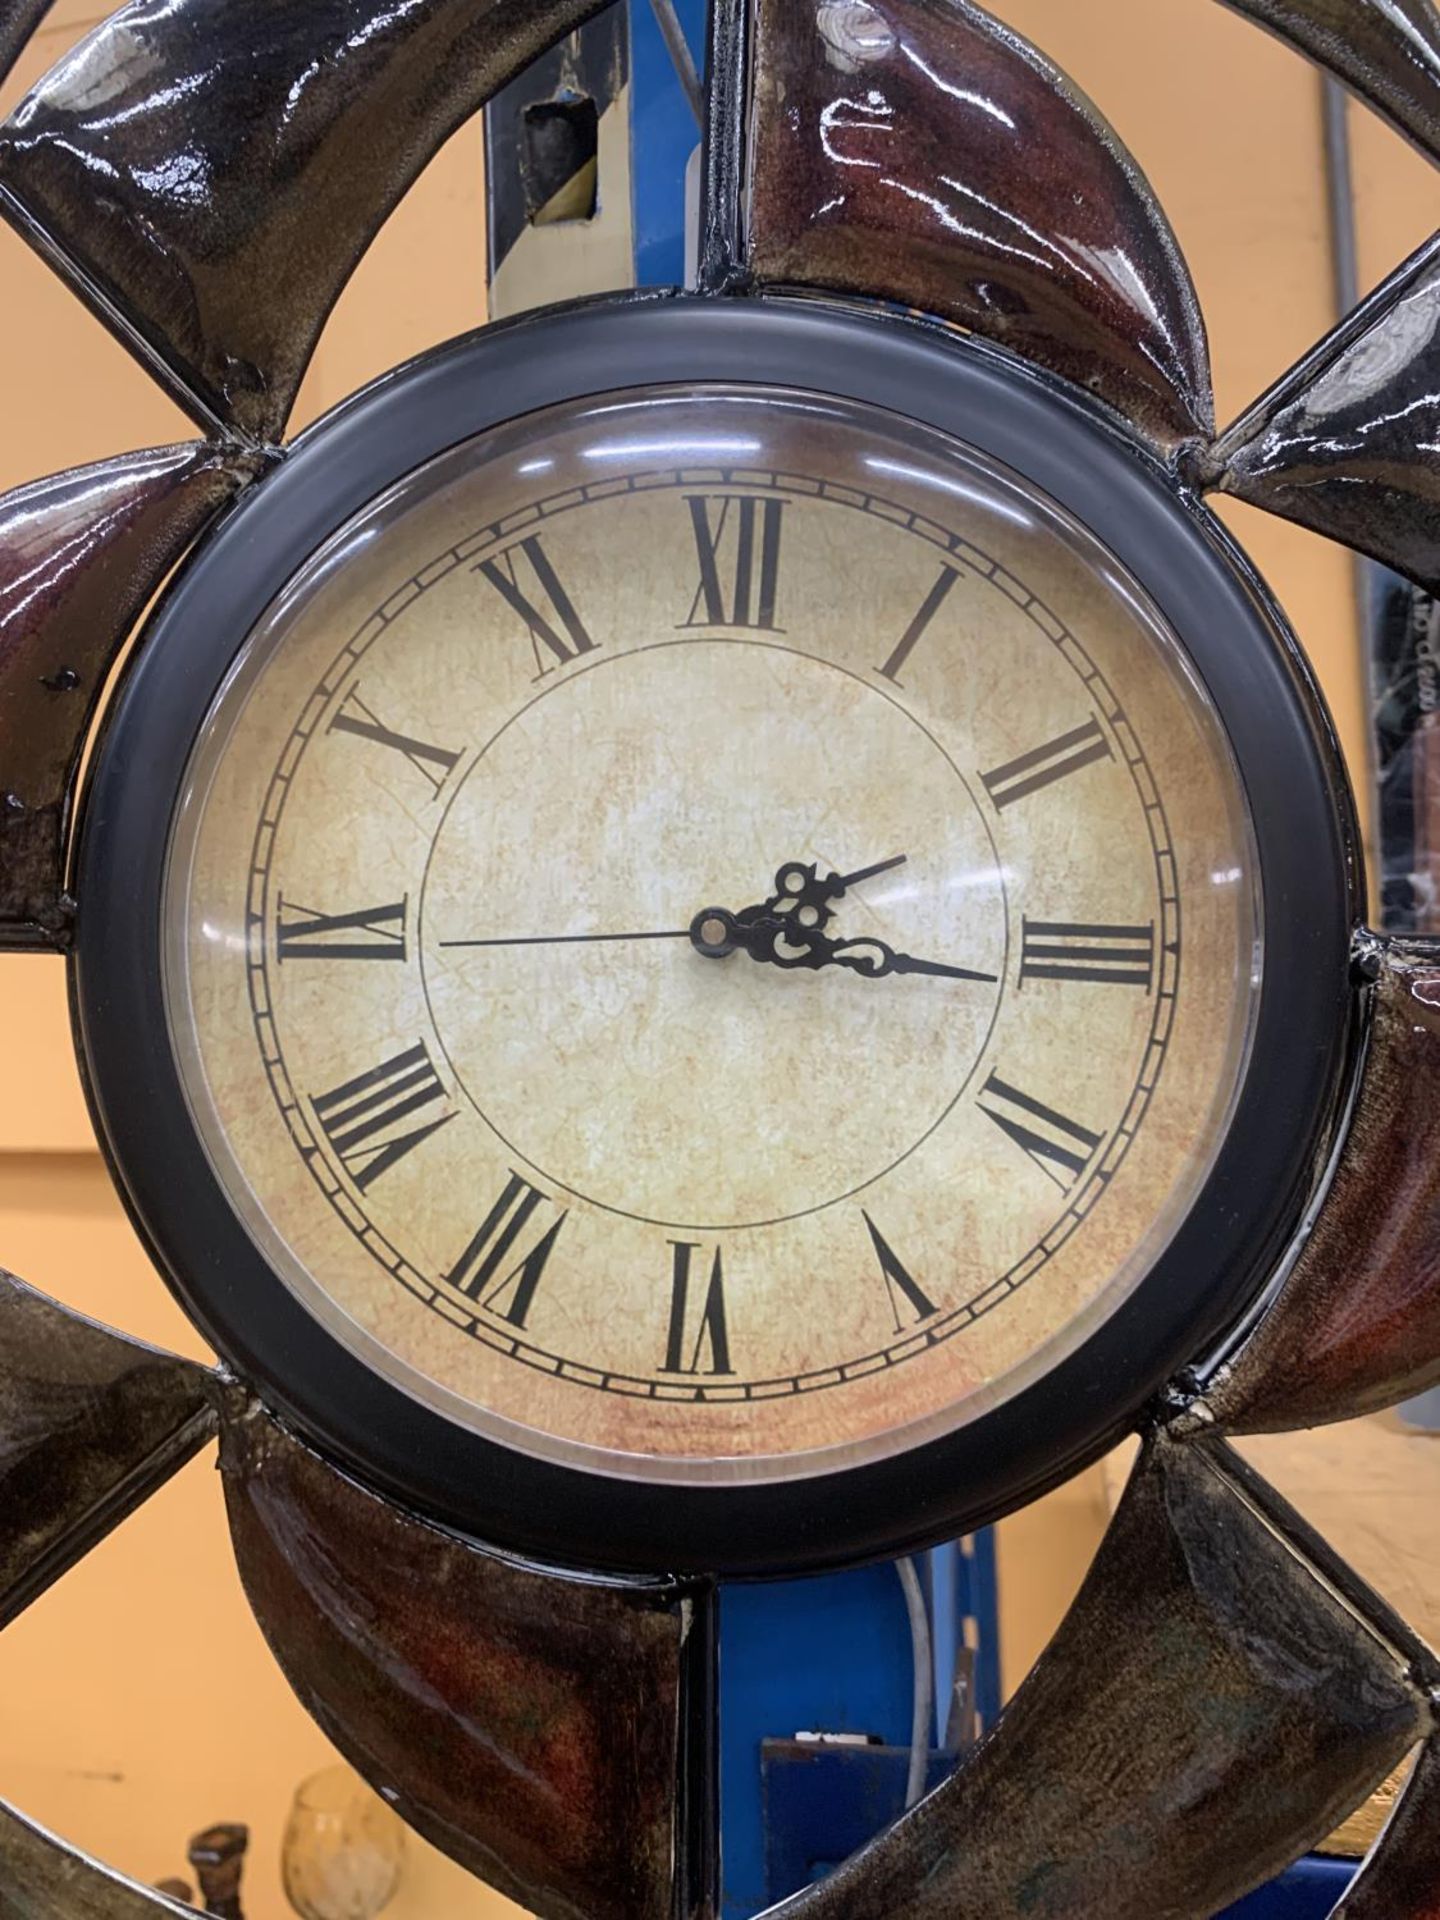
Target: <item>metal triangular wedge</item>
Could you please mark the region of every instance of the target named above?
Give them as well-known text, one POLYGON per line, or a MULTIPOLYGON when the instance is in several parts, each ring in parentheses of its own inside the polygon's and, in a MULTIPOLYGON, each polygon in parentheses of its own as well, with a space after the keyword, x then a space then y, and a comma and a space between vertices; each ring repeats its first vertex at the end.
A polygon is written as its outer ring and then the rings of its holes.
POLYGON ((538 54, 597 11, 603 0, 308 0, 248 0, 132 0, 53 69, 0 131, 0 207, 201 424, 268 441, 281 434, 323 323, 361 255, 412 182, 453 131, 538 54))
POLYGON ((1396 940, 1374 949, 1378 968, 1362 1078, 1351 1122, 1314 1223, 1272 1305, 1233 1357, 1213 1374, 1189 1419, 1209 1430, 1254 1434, 1315 1426, 1390 1407, 1440 1382, 1440 942, 1396 940))
POLYGON ((11 1620, 175 1473, 215 1433, 206 1371, 83 1318, 0 1270, 0 1626, 11 1620))
POLYGON ((1385 1829, 1348 1894, 1330 1920, 1440 1920, 1440 1743, 1433 1741, 1424 1748, 1385 1829))
POLYGON ((1206 337, 1193 285, 1170 226, 1138 167, 1099 112, 1039 51, 967 0, 868 0, 848 5, 796 6, 793 0, 759 0, 756 29, 756 94, 749 266, 762 281, 878 296, 942 316, 1051 370, 1104 401, 1147 437, 1166 445, 1212 432, 1212 396, 1206 337))
POLYGON ((0 81, 4 80, 32 36, 50 10, 55 0, 0 0, 0 81))
POLYGON ((1150 1440, 1073 1610, 977 1754, 926 1801, 829 1879, 772 1911, 774 1920, 946 1920, 959 1913, 1014 1920, 1045 1914, 1072 1920, 1206 1920, 1325 1837, 1431 1729, 1427 1682, 1415 1673, 1416 1651, 1377 1600, 1375 1628, 1308 1554, 1292 1545, 1228 1450, 1150 1440))
POLYGON ((83 745, 108 675, 138 615, 202 527, 243 484, 250 468, 222 448, 190 443, 126 455, 41 480, 0 498, 0 948, 65 945, 69 917, 62 898, 66 834, 83 745))
POLYGON ((1440 16, 1431 0, 1225 0, 1233 9, 1252 18, 1329 70, 1380 112, 1432 158, 1440 159, 1440 16))
POLYGON ((710 1588, 667 1580, 610 1581, 532 1568, 425 1522, 347 1477, 237 1394, 224 1413, 221 1463, 237 1562, 250 1603, 283 1672, 328 1737, 424 1837, 544 1920, 687 1920, 708 1913, 711 1792, 710 1588))
POLYGON ((1437 234, 1221 436, 1208 463, 1210 484, 1225 492, 1347 544, 1389 565, 1432 591, 1440 590, 1440 470, 1433 453, 1440 430, 1440 239, 1437 234))
POLYGON ((195 1920, 195 1910, 113 1872, 27 1820, 4 1802, 0 1802, 0 1920, 155 1920, 155 1916, 181 1916, 183 1920, 195 1920))

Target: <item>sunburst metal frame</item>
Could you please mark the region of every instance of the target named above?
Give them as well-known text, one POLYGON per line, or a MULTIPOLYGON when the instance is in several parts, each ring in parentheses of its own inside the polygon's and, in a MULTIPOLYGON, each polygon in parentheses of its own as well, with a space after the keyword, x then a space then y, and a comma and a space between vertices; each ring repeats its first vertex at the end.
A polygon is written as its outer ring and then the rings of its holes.
MULTIPOLYGON (((1230 1437, 1348 1418, 1440 1383, 1440 940, 1389 940, 1356 928, 1355 999, 1361 1038, 1350 1102, 1260 1309, 1147 1409, 1139 1466, 1073 1611, 991 1735, 940 1790, 829 1880, 774 1911, 801 1920, 1060 1915, 1069 1920, 1203 1920, 1305 1852, 1418 1747, 1400 1807, 1336 1915, 1348 1920, 1440 1920, 1440 1661, 1237 1456, 1230 1437)), ((156 588, 238 496, 285 458, 285 422, 326 317, 369 242, 444 139, 534 58, 599 10, 599 0, 131 0, 38 85, 0 130, 0 210, 199 425, 202 439, 61 474, 0 499, 0 949, 67 953, 76 919, 66 886, 81 765, 112 669, 156 588)), ((1093 108, 1041 54, 967 0, 714 0, 707 78, 700 298, 745 301, 776 287, 905 307, 1006 352, 1088 402, 1186 499, 1227 492, 1333 537, 1440 592, 1440 235, 1431 241, 1228 429, 1216 434, 1203 321, 1179 248, 1142 175, 1093 108)), ((243 1382, 137 1345, 0 1275, 0 1625, 27 1606, 217 1433, 237 1564, 277 1660, 325 1731, 420 1831, 501 1891, 554 1920, 701 1920, 717 1900, 712 1582, 582 1577, 520 1563, 408 1513, 337 1469, 273 1418, 243 1382)), ((1440 163, 1440 16, 1431 0, 1227 0, 1325 67, 1440 163)), ((0 1919, 130 1920, 188 1911, 88 1860, 0 1804, 0 1919)), ((0 77, 48 10, 48 0, 0 0, 0 77)))

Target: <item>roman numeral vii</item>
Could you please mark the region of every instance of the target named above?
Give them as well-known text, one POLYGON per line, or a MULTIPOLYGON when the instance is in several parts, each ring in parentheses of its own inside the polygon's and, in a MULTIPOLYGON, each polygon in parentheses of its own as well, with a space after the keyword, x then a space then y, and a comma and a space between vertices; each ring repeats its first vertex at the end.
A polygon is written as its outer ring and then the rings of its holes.
POLYGON ((508 1272, 503 1270, 539 1206, 548 1203, 545 1196, 512 1170, 506 1185, 446 1279, 460 1291, 513 1326, 524 1329, 538 1286, 568 1213, 562 1211, 508 1272))

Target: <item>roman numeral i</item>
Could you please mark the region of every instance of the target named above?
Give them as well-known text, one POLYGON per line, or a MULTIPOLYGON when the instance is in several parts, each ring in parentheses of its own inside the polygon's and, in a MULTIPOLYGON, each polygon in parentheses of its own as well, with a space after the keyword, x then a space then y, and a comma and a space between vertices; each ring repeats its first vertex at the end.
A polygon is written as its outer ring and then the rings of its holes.
POLYGON ((784 501, 747 496, 687 495, 699 566, 699 583, 684 627, 726 627, 778 631, 776 617, 784 501))
POLYGON ((729 1375, 733 1373, 729 1349, 721 1249, 715 1249, 709 1280, 691 1332, 694 1302, 692 1290, 692 1257, 702 1249, 695 1243, 670 1242, 673 1254, 671 1308, 663 1373, 729 1375))
POLYGON ((524 624, 531 642, 538 677, 542 677, 596 647, 537 534, 531 535, 506 551, 478 564, 477 569, 524 624), (542 648, 550 657, 548 663, 542 655, 542 648))

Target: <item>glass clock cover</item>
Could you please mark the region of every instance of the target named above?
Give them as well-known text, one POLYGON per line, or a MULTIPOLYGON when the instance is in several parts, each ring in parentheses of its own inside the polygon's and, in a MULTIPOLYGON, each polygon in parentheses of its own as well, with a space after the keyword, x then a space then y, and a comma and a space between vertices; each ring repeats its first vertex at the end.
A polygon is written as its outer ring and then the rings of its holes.
POLYGON ((886 1457, 970 1422, 1048 1372, 1138 1287, 1172 1237, 1212 1167, 1243 1077, 1260 976, 1258 877, 1244 795, 1220 722, 1173 632, 1116 558, 1039 491, 955 440, 859 402, 724 386, 637 390, 549 409, 467 442, 407 477, 315 554, 250 635, 198 739, 168 858, 163 966, 172 1040, 191 1111, 216 1175, 267 1262, 316 1318, 373 1370, 451 1421, 534 1456, 611 1475, 684 1484, 799 1478, 886 1457))

